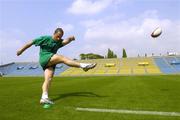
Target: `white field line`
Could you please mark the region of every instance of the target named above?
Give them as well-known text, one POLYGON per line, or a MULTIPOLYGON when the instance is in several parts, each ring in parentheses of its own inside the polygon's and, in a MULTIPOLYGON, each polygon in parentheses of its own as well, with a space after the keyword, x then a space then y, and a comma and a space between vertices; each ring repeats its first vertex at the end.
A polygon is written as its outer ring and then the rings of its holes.
POLYGON ((83 108, 77 107, 76 109, 77 111, 81 111, 96 112, 102 112, 113 113, 132 114, 148 115, 153 115, 168 116, 179 116, 180 118, 180 112, 169 112, 155 111, 143 111, 129 110, 115 109, 105 109, 91 108, 83 108))

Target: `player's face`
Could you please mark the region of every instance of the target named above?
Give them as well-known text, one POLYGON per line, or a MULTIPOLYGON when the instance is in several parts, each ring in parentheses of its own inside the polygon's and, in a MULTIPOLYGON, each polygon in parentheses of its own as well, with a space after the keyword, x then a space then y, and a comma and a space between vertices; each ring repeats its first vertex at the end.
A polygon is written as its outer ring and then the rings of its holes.
POLYGON ((61 40, 62 36, 63 36, 63 32, 59 32, 54 34, 54 39, 57 40, 61 40))

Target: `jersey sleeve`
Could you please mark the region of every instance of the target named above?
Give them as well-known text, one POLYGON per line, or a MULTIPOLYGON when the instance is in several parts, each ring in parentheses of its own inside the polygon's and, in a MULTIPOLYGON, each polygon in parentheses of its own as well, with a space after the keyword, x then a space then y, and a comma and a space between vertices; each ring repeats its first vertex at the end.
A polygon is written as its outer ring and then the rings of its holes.
POLYGON ((33 45, 37 46, 41 46, 45 40, 45 36, 41 36, 33 40, 33 45))

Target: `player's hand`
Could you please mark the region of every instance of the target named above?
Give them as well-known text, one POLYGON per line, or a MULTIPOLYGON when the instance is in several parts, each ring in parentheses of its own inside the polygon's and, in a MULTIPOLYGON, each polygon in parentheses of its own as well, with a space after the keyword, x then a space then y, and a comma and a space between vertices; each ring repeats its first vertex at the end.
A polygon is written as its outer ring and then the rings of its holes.
POLYGON ((74 36, 70 36, 69 38, 72 42, 73 40, 74 42, 75 38, 74 36))
POLYGON ((19 50, 18 52, 17 50, 17 56, 21 55, 22 53, 23 52, 19 50))

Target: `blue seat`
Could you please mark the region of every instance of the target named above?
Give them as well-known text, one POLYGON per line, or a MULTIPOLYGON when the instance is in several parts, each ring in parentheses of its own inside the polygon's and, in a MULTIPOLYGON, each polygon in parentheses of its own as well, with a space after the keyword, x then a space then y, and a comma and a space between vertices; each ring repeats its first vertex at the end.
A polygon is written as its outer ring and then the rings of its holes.
POLYGON ((160 57, 156 58, 154 58, 155 61, 157 65, 163 73, 168 74, 178 73, 177 72, 177 71, 173 66, 169 65, 171 64, 167 61, 171 59, 166 60, 166 58, 160 57))
MULTIPOLYGON (((6 65, 0 66, 0 72, 7 76, 43 76, 44 71, 42 69, 38 62, 24 62, 19 63, 14 63, 6 65)), ((62 72, 69 68, 69 67, 63 64, 60 64, 60 68, 58 64, 57 67, 55 71, 55 74, 53 75, 58 75, 62 72)))

